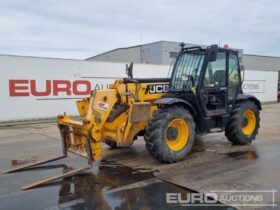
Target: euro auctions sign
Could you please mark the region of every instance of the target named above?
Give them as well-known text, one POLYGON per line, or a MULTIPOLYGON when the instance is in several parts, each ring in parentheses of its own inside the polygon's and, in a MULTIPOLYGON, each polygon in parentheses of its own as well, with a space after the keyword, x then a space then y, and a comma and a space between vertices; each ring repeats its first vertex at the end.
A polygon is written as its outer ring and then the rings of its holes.
MULTIPOLYGON (((109 89, 116 79, 120 79, 126 77, 125 72, 125 63, 113 63, 95 62, 79 60, 57 59, 16 56, 6 56, 0 55, 0 96, 1 100, 0 119, 0 123, 4 121, 9 121, 44 118, 54 117, 65 112, 70 115, 78 115, 75 101, 89 96, 92 90, 109 89)), ((169 66, 136 64, 133 71, 135 76, 139 78, 166 77, 168 72, 169 66)))
MULTIPOLYGON (((38 80, 15 79, 9 79, 9 97, 26 97, 30 96, 43 97, 50 97, 63 95, 70 96, 86 96, 90 94, 91 90, 98 89, 104 89, 104 84, 93 84, 87 80, 73 80, 75 81, 67 80, 44 80, 46 81, 38 80)), ((106 84, 105 87, 106 89, 110 88, 111 84, 106 84)))
POLYGON ((49 79, 45 80, 41 78, 35 79, 10 79, 6 80, 6 84, 5 93, 3 90, 2 104, 5 108, 1 112, 0 124, 3 121, 33 119, 51 117, 55 117, 59 114, 63 114, 65 112, 71 115, 79 115, 76 106, 76 101, 85 97, 89 97, 92 90, 109 89, 114 81, 114 79, 107 77, 109 78, 97 79, 49 79))

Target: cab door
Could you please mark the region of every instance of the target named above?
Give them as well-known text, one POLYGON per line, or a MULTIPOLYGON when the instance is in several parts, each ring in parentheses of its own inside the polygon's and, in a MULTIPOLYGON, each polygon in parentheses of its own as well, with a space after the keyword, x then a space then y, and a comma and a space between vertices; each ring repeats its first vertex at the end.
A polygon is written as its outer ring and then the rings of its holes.
POLYGON ((227 113, 227 100, 228 96, 227 75, 227 55, 226 51, 219 51, 217 54, 217 59, 214 61, 208 63, 205 70, 200 91, 200 99, 202 103, 205 114, 205 116, 209 116, 222 115, 227 113))
POLYGON ((233 52, 229 52, 228 59, 228 98, 229 104, 232 104, 235 99, 240 91, 241 91, 241 82, 240 71, 240 67, 239 63, 238 54, 233 52))

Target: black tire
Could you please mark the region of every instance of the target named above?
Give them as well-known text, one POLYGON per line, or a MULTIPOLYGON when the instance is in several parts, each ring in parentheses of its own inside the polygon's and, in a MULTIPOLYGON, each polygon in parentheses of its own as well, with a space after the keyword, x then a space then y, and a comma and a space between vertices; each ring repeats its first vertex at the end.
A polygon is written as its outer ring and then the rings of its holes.
POLYGON ((195 129, 195 124, 192 116, 189 111, 182 107, 178 106, 174 106, 166 108, 157 110, 153 115, 148 124, 146 130, 144 138, 146 143, 146 148, 152 156, 162 162, 167 163, 171 163, 179 161, 186 157, 190 152, 194 143, 195 129), (179 151, 175 151, 170 148, 167 143, 167 139, 166 135, 169 123, 174 119, 178 119, 184 121, 188 127, 188 134, 189 134, 187 142, 179 151))
POLYGON ((104 141, 106 145, 107 144, 111 149, 115 149, 118 148, 117 143, 115 141, 109 140, 106 140, 104 141))
POLYGON ((260 126, 260 121, 259 110, 257 106, 254 102, 248 100, 238 104, 237 104, 231 115, 225 130, 225 135, 232 144, 237 145, 243 145, 250 144, 255 138, 258 133, 258 130, 260 126), (251 134, 245 134, 243 130, 243 129, 245 125, 246 128, 246 121, 244 126, 244 122, 244 113, 249 110, 253 111, 253 112, 255 116, 255 125, 252 132, 249 133, 251 134))

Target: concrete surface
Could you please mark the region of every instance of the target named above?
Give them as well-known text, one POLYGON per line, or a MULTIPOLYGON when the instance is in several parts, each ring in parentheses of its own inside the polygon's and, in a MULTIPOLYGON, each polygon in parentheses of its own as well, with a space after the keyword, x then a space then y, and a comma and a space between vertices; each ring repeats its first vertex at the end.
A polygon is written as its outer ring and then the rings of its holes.
MULTIPOLYGON (((0 209, 186 209, 178 204, 166 204, 166 194, 175 192, 183 194, 200 192, 205 194, 213 190, 266 191, 274 190, 279 192, 274 192, 275 209, 279 208, 280 202, 280 165, 278 161, 280 157, 280 144, 279 140, 280 130, 280 104, 271 104, 263 106, 264 110, 261 113, 261 126, 258 137, 251 145, 243 146, 232 146, 226 139, 222 133, 206 135, 198 139, 192 153, 183 161, 173 164, 161 164, 150 156, 146 150, 143 139, 138 139, 131 148, 111 150, 104 145, 105 160, 88 171, 76 175, 35 189, 24 191, 20 190, 20 186, 85 165, 86 161, 81 158, 70 155, 68 158, 12 174, 0 174, 0 209)), ((40 160, 61 154, 61 145, 59 133, 54 123, 25 125, 5 127, 0 129, 0 170, 19 164, 40 160)), ((271 204, 272 200, 272 193, 264 195, 264 201, 271 204)), ((273 209, 273 206, 254 206, 250 209, 273 209)), ((216 209, 219 207, 195 207, 195 209, 216 209)), ((233 194, 233 192, 219 192, 218 195, 226 195, 233 194)), ((218 209, 233 209, 222 204, 218 209)), ((247 209, 250 207, 238 206, 237 209, 247 209)))

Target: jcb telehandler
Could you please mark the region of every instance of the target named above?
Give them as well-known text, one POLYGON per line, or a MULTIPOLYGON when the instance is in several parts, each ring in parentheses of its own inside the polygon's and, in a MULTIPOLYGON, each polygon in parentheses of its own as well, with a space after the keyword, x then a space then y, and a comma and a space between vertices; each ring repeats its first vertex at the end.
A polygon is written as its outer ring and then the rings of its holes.
POLYGON ((196 47, 185 48, 182 43, 180 52, 174 64, 172 73, 170 78, 153 78, 141 79, 132 77, 132 63, 127 69, 128 78, 115 81, 111 89, 103 90, 92 90, 90 97, 77 101, 77 107, 80 115, 84 120, 77 121, 66 115, 58 115, 58 124, 61 134, 63 146, 64 156, 69 152, 74 153, 86 158, 91 163, 102 158, 102 141, 113 148, 130 146, 138 136, 144 136, 147 149, 152 156, 162 162, 171 163, 181 160, 187 156, 191 151, 196 134, 201 135, 213 132, 224 131, 227 138, 233 144, 243 145, 251 143, 255 138, 258 132, 260 121, 259 112, 262 108, 259 100, 255 96, 242 93, 240 67, 239 63, 238 52, 227 48, 220 48, 216 45, 212 45, 206 48, 196 47))

